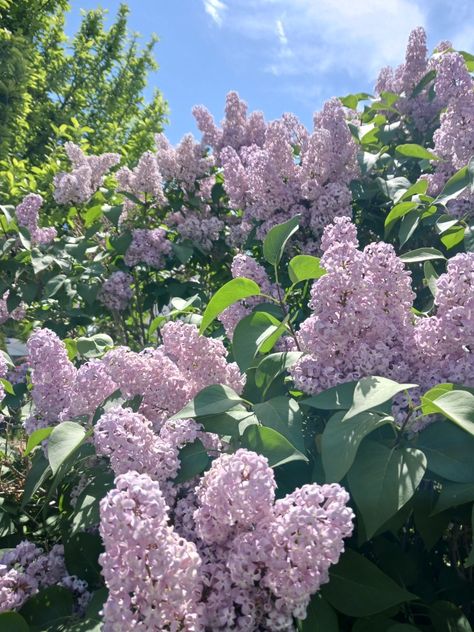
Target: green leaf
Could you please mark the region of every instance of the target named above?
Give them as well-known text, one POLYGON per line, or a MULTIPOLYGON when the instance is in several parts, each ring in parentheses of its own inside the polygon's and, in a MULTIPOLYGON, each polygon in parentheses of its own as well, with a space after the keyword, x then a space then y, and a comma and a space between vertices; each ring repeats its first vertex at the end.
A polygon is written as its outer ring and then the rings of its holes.
POLYGON ((388 576, 383 573, 377 566, 361 555, 350 549, 347 549, 336 566, 330 570, 330 582, 322 587, 321 593, 335 609, 346 615, 354 617, 363 617, 372 615, 386 610, 401 603, 413 600, 417 597, 403 589, 388 576))
POLYGON ((450 516, 448 512, 432 515, 436 498, 435 494, 432 489, 428 487, 420 486, 415 496, 413 506, 413 512, 415 527, 418 533, 421 537, 427 551, 430 551, 445 533, 450 521, 450 516))
POLYGON ((395 625, 391 625, 388 629, 387 627, 387 632, 420 632, 420 628, 413 626, 409 624, 397 623, 393 624, 395 625))
POLYGON ((351 406, 353 402, 354 392, 358 382, 352 381, 328 389, 309 398, 300 401, 300 404, 321 410, 334 410, 343 409, 348 410, 351 406))
POLYGON ((405 263, 410 263, 426 261, 431 260, 436 260, 440 259, 445 260, 446 258, 440 251, 434 248, 425 247, 423 248, 416 249, 404 254, 400 255, 400 259, 405 263))
POLYGON ((25 481, 21 506, 21 507, 25 507, 51 473, 51 469, 47 460, 42 451, 38 451, 33 455, 32 465, 27 474, 26 481, 25 481))
POLYGON ((119 220, 123 210, 123 205, 110 206, 108 205, 103 205, 102 208, 103 215, 117 228, 119 223, 119 220))
POLYGON ((80 494, 77 499, 74 509, 71 532, 73 534, 79 531, 84 531, 87 529, 98 525, 100 520, 100 502, 105 496, 108 491, 113 488, 114 482, 114 475, 109 471, 100 471, 95 471, 91 481, 80 494))
POLYGON ((92 207, 87 210, 84 215, 84 224, 87 229, 94 224, 102 215, 102 205, 99 204, 92 207))
POLYGON ((300 632, 339 632, 339 627, 337 615, 333 609, 320 593, 318 593, 312 597, 306 613, 306 617, 302 622, 300 629, 300 632))
POLYGON ((438 475, 448 480, 461 483, 474 482, 474 437, 455 425, 442 421, 438 421, 428 426, 418 434, 417 446, 424 452, 428 460, 428 469, 438 475))
POLYGON ((265 395, 274 380, 297 362, 303 354, 302 352, 278 352, 266 356, 259 364, 256 371, 255 378, 256 385, 260 388, 263 388, 263 394, 265 395))
POLYGON ((458 219, 446 214, 442 214, 437 220, 435 226, 438 234, 446 233, 450 229, 459 224, 459 219, 458 219))
POLYGON ((450 508, 469 503, 474 502, 474 482, 468 483, 444 483, 441 490, 439 497, 434 509, 433 514, 437 514, 450 508))
POLYGON ((42 590, 27 601, 20 610, 20 614, 24 617, 28 624, 35 626, 46 626, 58 621, 71 615, 73 608, 73 597, 71 591, 61 586, 51 586, 42 590))
POLYGON ((435 411, 442 414, 470 434, 474 436, 474 395, 465 390, 452 390, 441 395, 431 402, 431 405, 435 411))
POLYGON ((44 254, 37 250, 33 249, 31 252, 31 261, 33 269, 35 275, 37 275, 50 266, 54 261, 54 257, 48 254, 44 254))
POLYGON ((103 551, 103 547, 102 542, 98 533, 93 533, 81 532, 73 534, 68 533, 68 537, 65 541, 64 546, 65 561, 68 573, 76 576, 88 582, 89 589, 101 585, 102 581, 101 576, 101 567, 98 560, 99 556, 103 551))
POLYGON ((461 243, 464 239, 465 230, 463 226, 458 224, 446 230, 441 237, 441 241, 448 250, 456 246, 461 243))
POLYGON ((251 425, 246 428, 243 435, 241 443, 243 447, 263 455, 267 458, 271 467, 275 467, 297 460, 308 461, 307 457, 302 453, 281 434, 273 428, 255 425, 251 425))
POLYGON ((377 408, 386 402, 391 400, 395 395, 408 389, 416 387, 416 384, 400 384, 387 378, 374 376, 363 378, 358 381, 354 391, 353 402, 343 421, 347 420, 362 412, 377 408))
POLYGON ((26 448, 24 454, 26 456, 37 446, 43 441, 49 437, 53 430, 53 427, 48 427, 44 428, 41 428, 35 431, 29 436, 26 448))
POLYGON ((182 483, 187 481, 202 473, 207 468, 210 463, 210 458, 205 447, 199 439, 198 439, 191 443, 187 444, 181 449, 179 454, 180 466, 178 473, 174 481, 175 484, 182 483))
POLYGON ((254 405, 255 414, 258 420, 264 426, 272 428, 284 436, 299 450, 303 452, 305 450, 304 439, 302 430, 303 420, 303 416, 297 403, 294 399, 283 396, 278 396, 259 404, 254 405))
POLYGON ((288 271, 291 282, 294 284, 307 280, 314 279, 318 279, 326 273, 326 270, 320 266, 320 259, 316 257, 308 255, 297 255, 290 260, 288 268, 288 271))
POLYGON ((388 235, 396 222, 398 220, 404 216, 409 212, 418 207, 418 202, 406 201, 397 204, 393 207, 387 216, 384 223, 385 229, 385 234, 388 235))
POLYGON ((233 408, 238 404, 243 402, 242 398, 230 387, 223 385, 211 385, 202 390, 181 410, 170 418, 172 420, 201 417, 202 416, 213 415, 225 412, 233 408))
POLYGON ((90 337, 80 337, 76 339, 77 348, 77 352, 81 355, 87 358, 93 358, 101 355, 108 349, 114 346, 112 338, 106 334, 96 334, 90 337))
POLYGON ((202 334, 215 319, 221 313, 228 307, 245 298, 260 294, 260 287, 253 281, 243 277, 238 277, 233 279, 220 288, 212 297, 204 312, 199 332, 202 334))
POLYGON ((446 601, 438 601, 430 604, 430 616, 434 631, 435 632, 472 632, 471 625, 461 610, 453 603, 446 601))
POLYGON ((45 298, 51 298, 59 291, 66 281, 66 276, 62 274, 59 274, 50 279, 45 285, 43 290, 45 298))
POLYGON ((403 216, 400 227, 398 236, 399 240, 400 246, 401 247, 409 240, 415 231, 419 224, 421 218, 419 210, 413 210, 403 216))
POLYGON ((16 612, 4 612, 0 614, 0 630, 3 630, 5 632, 29 632, 30 628, 25 620, 21 615, 16 612))
POLYGON ((392 417, 385 416, 372 412, 365 412, 352 418, 346 422, 342 422, 344 411, 340 411, 333 415, 326 424, 322 435, 321 450, 322 460, 327 483, 338 483, 346 474, 352 466, 362 439, 375 430, 394 421, 392 417))
POLYGON ((471 179, 467 165, 459 170, 448 180, 440 194, 436 199, 434 203, 446 205, 447 202, 459 196, 460 193, 463 192, 466 187, 470 185, 471 179))
POLYGON ((252 418, 254 418, 254 414, 247 411, 242 405, 219 414, 199 417, 199 422, 207 432, 211 432, 219 435, 220 436, 238 436, 239 432, 239 426, 242 421, 252 418))
POLYGON ((424 272, 424 276, 426 281, 426 285, 427 285, 433 297, 436 297, 437 289, 436 281, 439 277, 433 265, 429 261, 425 261, 423 268, 424 272))
POLYGON ((286 222, 277 225, 270 229, 265 238, 263 244, 263 254, 266 261, 272 265, 278 265, 282 257, 286 245, 291 236, 298 230, 300 217, 299 214, 286 222))
POLYGON ((128 249, 131 244, 133 239, 132 235, 130 231, 126 231, 117 237, 112 237, 109 239, 110 247, 114 250, 119 254, 124 255, 128 249))
POLYGON ((244 371, 252 365, 254 359, 262 345, 270 336, 276 332, 282 323, 268 312, 258 311, 252 313, 240 320, 235 328, 232 341, 232 347, 234 358, 241 370, 244 371))
POLYGON ((53 429, 49 437, 48 444, 48 459, 53 475, 57 473, 58 469, 71 454, 76 451, 83 442, 86 434, 84 428, 75 422, 65 421, 60 424, 53 429))
POLYGON ((429 83, 431 83, 436 76, 436 72, 433 68, 432 70, 428 71, 418 83, 413 90, 412 97, 418 96, 429 83))
POLYGON ((425 160, 440 160, 440 158, 433 153, 429 151, 423 147, 417 144, 401 144, 395 148, 398 153, 406 157, 415 158, 425 160))
POLYGON ((351 493, 361 513, 365 528, 367 539, 370 539, 381 526, 408 502, 415 492, 425 473, 427 461, 425 455, 419 450, 407 447, 388 448, 384 445, 366 439, 360 446, 357 457, 348 475, 348 480, 351 493))
POLYGON ((424 194, 426 193, 428 186, 428 181, 425 179, 420 179, 415 183, 401 196, 400 201, 403 201, 415 195, 424 194))

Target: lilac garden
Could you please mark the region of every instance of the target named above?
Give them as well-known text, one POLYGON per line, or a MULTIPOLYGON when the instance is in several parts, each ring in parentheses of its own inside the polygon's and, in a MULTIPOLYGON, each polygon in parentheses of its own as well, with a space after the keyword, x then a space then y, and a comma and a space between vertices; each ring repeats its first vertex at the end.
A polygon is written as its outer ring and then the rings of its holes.
POLYGON ((469 632, 473 621, 474 405, 474 57, 444 41, 429 55, 423 28, 411 32, 403 64, 381 70, 373 94, 357 93, 328 100, 308 130, 292 113, 268 122, 262 112, 251 112, 236 91, 227 95, 221 124, 200 104, 192 110, 202 137, 187 135, 174 147, 160 131, 152 147, 128 162, 119 152, 90 153, 86 130, 58 142, 58 156, 39 186, 38 171, 22 179, 13 196, 0 206, 1 375, 0 630, 15 632, 243 631, 356 632, 469 632))

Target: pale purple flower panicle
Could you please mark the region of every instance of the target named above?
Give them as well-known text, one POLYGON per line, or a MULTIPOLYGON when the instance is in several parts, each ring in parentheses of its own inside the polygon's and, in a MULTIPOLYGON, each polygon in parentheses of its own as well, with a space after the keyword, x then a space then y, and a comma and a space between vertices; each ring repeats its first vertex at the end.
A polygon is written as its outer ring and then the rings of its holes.
POLYGON ((70 399, 70 404, 68 410, 68 414, 72 416, 90 415, 94 414, 98 406, 118 388, 114 381, 111 378, 105 366, 100 360, 93 359, 80 366, 76 373, 76 376, 70 399))
POLYGON ((54 545, 48 554, 31 542, 24 540, 13 549, 3 554, 0 560, 0 612, 17 609, 21 607, 26 600, 42 589, 57 584, 67 573, 64 560, 64 548, 60 545, 54 545))
POLYGON ((204 106, 194 106, 193 112, 197 125, 203 136, 203 143, 211 147, 218 158, 223 147, 231 147, 238 151, 244 146, 255 145, 259 146, 263 145, 266 126, 262 112, 255 112, 247 116, 247 105, 236 92, 232 91, 226 96, 225 117, 222 123, 222 128, 217 127, 212 116, 204 106))
POLYGON ((116 475, 124 474, 131 470, 148 475, 155 480, 164 481, 175 477, 179 469, 178 450, 172 445, 162 440, 154 433, 151 422, 144 416, 128 408, 114 407, 102 415, 94 428, 94 440, 97 453, 110 457, 112 468, 116 475))
POLYGON ((104 282, 98 294, 98 299, 109 309, 113 311, 124 311, 128 306, 133 295, 133 292, 131 286, 133 282, 133 277, 129 274, 122 271, 116 271, 104 282))
POLYGON ((155 137, 157 149, 156 159, 163 177, 166 182, 171 183, 175 182, 183 185, 186 191, 194 191, 196 188, 196 182, 208 176, 211 168, 214 164, 214 160, 213 156, 207 154, 206 146, 202 143, 197 143, 191 134, 185 135, 179 144, 174 148, 163 134, 159 134, 155 137))
MULTIPOLYGON (((121 168, 117 173, 118 189, 132 194, 143 203, 147 202, 154 205, 161 205, 165 203, 165 198, 163 190, 163 178, 159 168, 156 156, 150 151, 146 151, 140 158, 136 167, 132 171, 127 167, 121 168)), ((136 206, 132 200, 125 199, 125 211, 136 206)))
POLYGON ((297 335, 301 348, 306 354, 292 367, 291 372, 297 386, 307 393, 315 393, 345 381, 355 380, 367 375, 382 375, 396 380, 407 381, 408 366, 407 361, 413 350, 413 331, 411 309, 414 296, 411 287, 410 273, 405 270, 403 262, 396 256, 392 246, 382 242, 369 245, 359 252, 355 228, 348 218, 337 218, 334 223, 325 230, 322 241, 323 255, 320 263, 328 272, 313 284, 310 303, 313 314, 303 322, 297 335))
MULTIPOLYGON (((300 225, 304 231, 299 239, 306 249, 317 250, 323 227, 335 217, 351 213, 351 195, 349 184, 358 172, 356 160, 357 148, 347 125, 346 111, 337 99, 331 99, 324 106, 322 112, 314 116, 315 129, 310 135, 293 115, 286 114, 266 126, 260 143, 242 144, 245 137, 243 122, 239 124, 233 141, 219 149, 219 158, 225 175, 225 186, 232 208, 244 210, 241 223, 246 226, 257 225, 257 237, 263 239, 270 228, 289 219, 297 214, 301 214, 300 225)), ((237 220, 230 225, 230 240, 240 245, 245 241, 247 229, 242 230, 237 220)))
POLYGON ((419 318, 416 323, 415 338, 417 349, 415 356, 418 363, 420 384, 429 387, 441 382, 453 382, 467 386, 474 387, 474 253, 464 253, 456 255, 448 261, 446 273, 441 275, 436 282, 435 315, 427 318, 419 318))
POLYGON ((433 99, 429 94, 430 84, 424 87, 417 96, 413 96, 413 91, 433 66, 434 59, 427 60, 426 32, 422 27, 418 27, 410 32, 406 51, 405 62, 395 69, 387 67, 381 70, 375 88, 375 93, 391 92, 399 94, 400 98, 396 101, 395 106, 399 112, 410 118, 418 129, 423 132, 427 131, 435 119, 437 114, 442 106, 437 99, 433 99))
POLYGON ((9 290, 6 290, 3 295, 0 299, 0 324, 2 324, 10 318, 14 320, 19 321, 25 317, 26 313, 26 307, 24 303, 20 303, 20 305, 10 312, 9 312, 7 303, 10 292, 9 290))
POLYGON ((304 620, 311 595, 318 591, 321 585, 329 581, 328 569, 331 565, 337 563, 344 548, 343 540, 352 534, 354 514, 347 506, 349 494, 337 484, 321 486, 314 484, 303 486, 275 503, 272 514, 257 524, 255 530, 237 536, 231 546, 228 564, 233 582, 242 587, 253 586, 258 582, 261 587, 267 589, 275 600, 273 610, 267 614, 268 629, 281 629, 273 626, 280 617, 290 620, 293 616, 304 620))
POLYGON ((207 543, 221 543, 242 530, 249 530, 270 513, 274 501, 276 485, 273 472, 265 457, 240 448, 234 455, 222 455, 214 461, 209 471, 205 473, 200 482, 197 492, 199 506, 194 515, 197 535, 207 543))
POLYGON ((51 422, 56 423, 61 412, 69 407, 73 388, 75 383, 77 371, 69 359, 64 344, 55 333, 45 327, 35 331, 30 337, 27 343, 28 353, 28 361, 31 368, 31 377, 33 386, 32 397, 36 407, 37 414, 51 422))
POLYGON ((37 244, 41 245, 50 243, 56 237, 57 233, 55 227, 39 228, 39 211, 43 202, 41 195, 31 193, 27 195, 17 207, 15 212, 17 219, 19 225, 26 228, 30 234, 32 244, 37 244))
POLYGON ((146 630, 186 630, 192 632, 203 631, 200 597, 200 557, 194 544, 180 537, 168 523, 168 510, 158 483, 153 481, 149 476, 132 471, 117 477, 116 486, 101 502, 101 517, 100 532, 106 549, 100 558, 109 595, 104 607, 104 632, 142 628, 146 630))
POLYGON ((165 266, 165 262, 166 256, 172 251, 172 244, 167 238, 167 232, 159 227, 154 229, 134 229, 132 232, 132 242, 127 250, 124 258, 126 265, 132 267, 141 263, 147 264, 159 270, 165 266))
POLYGON ((113 153, 106 153, 96 156, 86 156, 79 146, 71 142, 66 142, 65 147, 66 153, 72 165, 73 169, 70 173, 62 172, 56 175, 53 180, 55 188, 54 197, 58 204, 68 204, 85 203, 90 199, 103 183, 104 176, 109 170, 113 166, 120 162, 120 155, 113 153))

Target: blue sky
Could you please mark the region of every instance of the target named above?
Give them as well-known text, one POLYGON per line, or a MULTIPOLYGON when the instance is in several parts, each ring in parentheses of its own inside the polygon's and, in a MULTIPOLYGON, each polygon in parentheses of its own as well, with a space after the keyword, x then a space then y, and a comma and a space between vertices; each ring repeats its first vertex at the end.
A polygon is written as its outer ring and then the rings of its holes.
MULTIPOLYGON (((187 132, 197 133, 191 111, 193 104, 205 104, 218 120, 222 119, 225 96, 229 90, 236 90, 248 102, 250 110, 262 110, 269 120, 291 111, 310 127, 313 114, 327 98, 360 91, 371 92, 379 67, 401 63, 409 31, 420 24, 427 30, 430 50, 442 39, 450 39, 456 48, 474 52, 474 0, 306 0, 127 0, 130 8, 129 28, 147 38, 154 32, 160 37, 155 53, 161 68, 150 77, 150 89, 156 86, 162 91, 170 106, 170 124, 165 131, 172 142, 176 142, 187 132)), ((70 35, 80 24, 80 10, 101 6, 109 11, 109 23, 117 11, 120 0, 71 0, 72 9, 65 26, 70 35)))

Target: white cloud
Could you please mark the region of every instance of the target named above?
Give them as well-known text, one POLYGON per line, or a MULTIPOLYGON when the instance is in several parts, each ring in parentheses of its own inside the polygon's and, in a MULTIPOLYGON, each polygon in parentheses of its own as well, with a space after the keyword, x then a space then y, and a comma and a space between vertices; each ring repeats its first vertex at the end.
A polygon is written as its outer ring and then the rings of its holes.
POLYGON ((227 6, 220 0, 204 0, 204 8, 206 12, 218 26, 221 26, 223 22, 223 15, 227 8, 227 6))
POLYGON ((288 45, 288 39, 285 32, 283 23, 281 19, 277 19, 279 20, 276 20, 276 33, 279 41, 282 46, 284 46, 288 45))
MULTIPOLYGON (((235 0, 225 5, 227 10, 223 28, 238 33, 245 51, 266 71, 281 76, 297 77, 302 76, 319 79, 336 72, 373 79, 378 69, 383 65, 400 63, 403 59, 405 47, 410 30, 426 23, 426 14, 420 3, 413 0, 366 0, 362 3, 351 0, 292 0, 290 5, 287 0, 235 0)), ((214 10, 216 3, 222 4, 221 0, 205 0, 206 10, 212 15, 208 5, 214 10)), ((217 9, 217 14, 221 15, 222 11, 217 9)))

